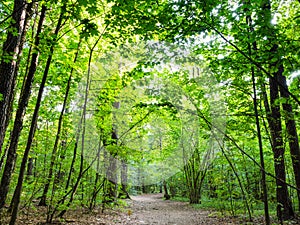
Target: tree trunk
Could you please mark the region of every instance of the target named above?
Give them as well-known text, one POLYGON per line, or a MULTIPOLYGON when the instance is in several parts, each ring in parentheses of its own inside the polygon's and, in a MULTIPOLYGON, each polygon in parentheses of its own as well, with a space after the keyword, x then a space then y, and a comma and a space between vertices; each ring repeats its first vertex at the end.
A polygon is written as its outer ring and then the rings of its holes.
POLYGON ((101 184, 99 189, 98 187, 98 181, 99 181, 101 176, 100 171, 100 160, 101 144, 102 140, 101 135, 99 141, 98 146, 97 159, 96 174, 94 184, 93 191, 89 208, 91 211, 96 205, 96 199, 98 194, 101 189, 101 188, 105 181, 103 180, 102 184, 101 184))
MULTIPOLYGON (((107 190, 105 198, 105 203, 114 202, 116 201, 118 188, 118 184, 117 165, 118 162, 116 158, 117 154, 118 153, 111 153, 110 151, 108 159, 109 158, 108 166, 106 170, 107 180, 107 190)), ((108 145, 112 145, 117 146, 119 137, 118 136, 116 127, 113 120, 111 136, 111 141, 109 141, 108 145)), ((119 102, 114 102, 113 105, 114 108, 118 109, 120 106, 119 102)))
POLYGON ((288 85, 287 87, 286 77, 281 74, 283 73, 280 73, 278 77, 278 82, 281 84, 279 88, 281 97, 285 99, 285 102, 281 103, 284 111, 284 116, 286 127, 286 128, 288 135, 288 139, 290 152, 293 166, 293 170, 295 178, 296 187, 298 188, 297 192, 298 202, 298 209, 300 209, 300 153, 298 136, 292 105, 288 102, 290 98, 290 95, 288 91, 288 85))
MULTIPOLYGON (((211 164, 210 163, 206 163, 205 165, 201 164, 201 156, 198 148, 197 146, 191 158, 187 159, 185 155, 184 157, 185 164, 184 169, 184 173, 188 190, 189 200, 190 204, 199 204, 201 201, 201 190, 206 173, 207 170, 211 164)), ((208 155, 207 155, 203 157, 208 157, 208 155)))
POLYGON ((33 158, 29 158, 28 160, 27 167, 27 174, 26 175, 28 176, 32 176, 33 175, 34 163, 34 159, 33 158))
POLYGON ((167 200, 169 200, 171 197, 168 192, 167 183, 164 179, 163 183, 164 193, 164 198, 167 200))
MULTIPOLYGON (((68 175, 67 181, 66 184, 66 190, 68 190, 71 179, 72 174, 74 170, 74 165, 76 160, 77 152, 77 144, 79 140, 79 135, 81 130, 81 126, 83 118, 82 116, 80 122, 79 127, 80 127, 78 131, 77 132, 76 136, 76 140, 73 152, 73 155, 70 168, 68 175)), ((77 60, 81 44, 82 39, 80 39, 77 47, 77 51, 75 55, 74 62, 73 60, 74 64, 78 61, 77 60)), ((74 70, 73 66, 70 73, 70 76, 72 76, 74 70)))
MULTIPOLYGON (((2 197, 0 203, 0 210, 4 206, 9 188, 11 178, 17 156, 16 153, 18 145, 19 139, 23 126, 23 121, 31 92, 31 88, 35 73, 38 61, 39 54, 38 50, 33 53, 29 72, 25 80, 25 83, 20 96, 18 107, 16 114, 14 125, 10 138, 10 143, 9 148, 7 154, 7 158, 2 177, 0 187, 0 194, 2 197)), ((40 42, 39 36, 41 32, 44 19, 45 15, 46 7, 42 11, 40 20, 39 25, 37 31, 35 42, 35 46, 38 47, 40 42)))
POLYGON ((281 117, 280 108, 277 101, 279 99, 279 95, 278 84, 275 80, 277 77, 273 78, 270 78, 269 82, 270 84, 270 95, 271 111, 270 128, 272 143, 272 147, 274 155, 274 161, 276 180, 276 189, 277 203, 278 201, 277 208, 277 215, 279 220, 287 220, 293 217, 294 214, 291 202, 289 198, 286 180, 285 166, 284 153, 285 151, 283 142, 282 133, 281 117))
MULTIPOLYGON (((257 95, 256 90, 256 86, 255 69, 253 65, 251 67, 251 76, 253 92, 253 103, 255 115, 256 128, 257 132, 258 144, 260 154, 261 176, 261 181, 263 197, 264 207, 265 221, 266 225, 269 225, 270 223, 269 209, 268 200, 267 186, 266 179, 265 167, 264 154, 262 139, 260 124, 258 109, 257 95)), ((248 46, 249 56, 252 57, 252 47, 253 45, 254 54, 257 54, 257 42, 255 41, 252 43, 248 43, 248 46)), ((249 14, 247 17, 246 15, 246 21, 249 26, 249 32, 253 33, 254 30, 252 22, 252 18, 249 14)), ((246 8, 245 10, 246 12, 250 9, 246 8)), ((247 172, 246 174, 246 175, 248 179, 247 172)), ((251 40, 249 37, 249 41, 251 40)), ((260 72, 259 73, 261 76, 260 72)))
POLYGON ((126 199, 130 199, 130 197, 127 190, 127 185, 128 179, 127 181, 128 175, 128 170, 127 165, 125 160, 122 160, 121 163, 121 189, 119 194, 119 198, 126 199))
MULTIPOLYGON (((8 113, 6 121, 5 128, 7 128, 10 122, 13 110, 13 104, 15 97, 16 90, 15 89, 17 79, 17 75, 19 70, 19 68, 22 58, 23 46, 26 40, 26 34, 28 29, 28 25, 32 16, 33 12, 33 2, 27 4, 26 13, 24 24, 24 28, 21 35, 21 38, 19 46, 19 51, 14 72, 12 84, 11 89, 11 93, 8 107, 7 111, 8 113)), ((27 75, 28 73, 27 71, 23 74, 27 75)), ((27 66, 29 66, 30 59, 28 62, 27 66)), ((29 54, 28 52, 28 57, 30 57, 29 54)), ((25 80, 23 83, 24 86, 25 82, 25 80)), ((23 90, 23 86, 22 89, 20 90, 23 90)), ((25 78, 26 80, 26 75, 25 78)), ((1 153, 1 149, 0 151, 1 153)))
POLYGON ((265 108, 271 136, 271 143, 272 149, 274 156, 274 162, 276 181, 276 185, 277 209, 277 216, 280 221, 291 218, 295 215, 292 208, 292 204, 289 198, 286 181, 285 167, 284 156, 284 149, 282 136, 282 132, 281 117, 280 108, 277 102, 279 95, 278 84, 274 78, 269 78, 270 90, 270 106, 269 104, 266 91, 265 90, 264 84, 262 84, 262 92, 264 103, 265 108))
MULTIPOLYGON (((108 165, 106 169, 106 174, 107 178, 106 187, 105 200, 104 202, 106 203, 113 202, 116 200, 117 196, 118 179, 117 172, 117 163, 116 154, 109 153, 107 158, 109 159, 108 165)), ((110 144, 113 145, 117 145, 118 136, 117 135, 115 131, 112 131, 111 140, 110 144)))
MULTIPOLYGON (((14 5, 12 17, 12 23, 10 31, 7 35, 6 41, 4 42, 3 49, 3 54, 1 58, 0 69, 0 154, 2 151, 2 147, 8 123, 9 117, 11 114, 10 109, 13 94, 15 86, 17 64, 16 61, 19 56, 20 52, 22 48, 21 43, 22 35, 25 34, 24 30, 25 26, 26 4, 26 0, 14 0, 14 5)), ((0 209, 2 207, 3 201, 1 197, 0 209)))
MULTIPOLYGON (((65 190, 67 191, 70 185, 72 174, 73 173, 75 169, 74 166, 76 161, 77 155, 78 144, 77 144, 78 142, 76 141, 74 146, 73 153, 72 161, 70 167, 68 175, 68 178, 66 183, 65 190)), ((79 140, 79 138, 76 138, 76 140, 79 140)))
POLYGON ((111 155, 109 155, 109 163, 106 173, 107 178, 106 187, 105 199, 104 202, 107 203, 115 202, 115 201, 117 197, 117 191, 118 183, 117 185, 118 180, 117 173, 117 161, 115 157, 111 155))

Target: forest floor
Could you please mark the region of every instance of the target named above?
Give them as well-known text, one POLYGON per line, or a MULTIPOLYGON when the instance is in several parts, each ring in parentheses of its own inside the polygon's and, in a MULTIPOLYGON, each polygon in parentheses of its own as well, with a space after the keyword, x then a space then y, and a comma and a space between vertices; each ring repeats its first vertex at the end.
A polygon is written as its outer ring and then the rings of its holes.
MULTIPOLYGON (((131 225, 209 225, 232 225, 243 224, 252 225, 263 224, 263 218, 259 218, 250 223, 237 217, 232 217, 221 215, 221 213, 214 211, 201 209, 197 209, 185 202, 181 202, 172 200, 164 200, 162 194, 149 194, 147 195, 133 196, 131 200, 127 200, 127 206, 122 206, 115 210, 107 209, 102 214, 101 209, 96 209, 91 212, 81 209, 68 211, 64 219, 59 221, 56 221, 52 224, 69 225, 131 225)), ((38 207, 36 211, 20 212, 19 214, 18 225, 29 224, 36 224, 45 225, 45 209, 38 207)), ((287 223, 290 224, 299 224, 297 223, 287 223)))
POLYGON ((220 218, 216 216, 213 212, 205 210, 196 209, 191 206, 185 202, 181 202, 170 200, 164 200, 162 194, 152 194, 148 195, 133 196, 130 204, 132 212, 131 219, 135 222, 127 224, 136 224, 159 225, 196 225, 200 224, 219 225, 239 224, 231 218, 220 218))

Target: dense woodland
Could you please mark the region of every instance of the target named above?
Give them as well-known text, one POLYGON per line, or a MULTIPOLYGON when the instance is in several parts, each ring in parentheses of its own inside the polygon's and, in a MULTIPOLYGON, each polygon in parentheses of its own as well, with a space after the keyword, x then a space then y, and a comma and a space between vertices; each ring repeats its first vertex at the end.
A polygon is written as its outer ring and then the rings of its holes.
POLYGON ((123 199, 143 193, 163 192, 166 198, 187 200, 192 204, 204 205, 231 215, 242 215, 250 221, 255 217, 264 216, 266 224, 271 224, 270 217, 282 222, 293 219, 299 215, 300 203, 300 167, 299 130, 300 80, 299 76, 300 22, 300 1, 294 0, 130 0, 13 0, 0 0, 0 155, 0 202, 1 218, 8 218, 11 225, 16 223, 19 213, 33 208, 46 207, 45 221, 49 223, 64 216, 71 209, 80 207, 92 210, 98 207, 105 209, 121 203, 123 199))

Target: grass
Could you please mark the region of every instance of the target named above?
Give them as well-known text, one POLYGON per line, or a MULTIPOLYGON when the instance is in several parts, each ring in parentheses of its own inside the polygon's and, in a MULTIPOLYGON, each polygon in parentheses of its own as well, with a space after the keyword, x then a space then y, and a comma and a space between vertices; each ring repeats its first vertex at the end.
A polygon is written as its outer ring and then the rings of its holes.
MULTIPOLYGON (((224 214, 228 214, 232 216, 244 216, 248 214, 249 214, 245 205, 245 201, 241 200, 236 200, 236 199, 232 201, 228 200, 225 200, 221 201, 217 199, 213 199, 203 198, 200 204, 193 205, 194 208, 205 209, 211 209, 216 210, 222 212, 224 212, 224 214)), ((251 214, 254 217, 256 217, 264 215, 264 206, 262 202, 257 201, 253 202, 249 202, 251 214)), ((276 216, 276 204, 274 203, 269 203, 269 210, 270 216, 276 216)))
MULTIPOLYGON (((249 219, 249 214, 245 206, 245 201, 238 199, 232 200, 234 201, 226 200, 220 201, 220 199, 210 199, 202 196, 201 204, 193 204, 192 207, 196 209, 212 210, 210 217, 235 217, 245 222, 243 224, 263 224, 264 218, 264 205, 261 201, 256 201, 250 202, 251 214, 252 218, 255 222, 247 222, 249 219)), ((277 225, 281 223, 276 222, 276 203, 270 202, 269 205, 269 213, 272 221, 272 225, 277 225)), ((189 202, 189 198, 177 196, 172 198, 173 201, 189 202)), ((286 225, 295 224, 299 223, 296 221, 286 221, 282 224, 286 225)))
POLYGON ((172 200, 182 202, 189 202, 189 199, 187 197, 175 196, 170 199, 172 200))

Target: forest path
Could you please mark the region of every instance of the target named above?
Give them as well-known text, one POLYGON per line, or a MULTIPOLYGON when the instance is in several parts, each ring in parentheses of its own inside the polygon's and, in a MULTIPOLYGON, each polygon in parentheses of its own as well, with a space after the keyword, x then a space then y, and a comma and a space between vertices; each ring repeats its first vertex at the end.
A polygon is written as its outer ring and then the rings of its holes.
POLYGON ((210 216, 212 212, 205 210, 195 209, 187 203, 170 200, 164 200, 162 194, 146 194, 148 195, 133 196, 132 200, 128 201, 130 206, 131 222, 133 222, 128 224, 160 225, 198 225, 202 224, 217 225, 229 225, 237 224, 227 218, 222 218, 214 217, 210 216))
MULTIPOLYGON (((201 209, 196 209, 194 208, 186 202, 182 202, 171 200, 164 200, 163 195, 161 194, 146 194, 148 195, 132 196, 130 200, 126 200, 128 206, 115 209, 106 209, 104 213, 98 208, 92 211, 86 211, 80 208, 79 209, 69 210, 63 220, 56 220, 54 224, 67 225, 227 225, 256 224, 254 225, 263 224, 258 222, 252 223, 248 223, 245 221, 240 221, 236 218, 228 217, 220 217, 219 213, 212 211, 201 209)), ((43 208, 37 208, 37 210, 29 211, 25 211, 19 215, 19 220, 17 225, 34 224, 41 224, 46 225, 45 221, 46 209, 45 207, 43 208)), ((9 224, 5 222, 2 224, 9 224)))

